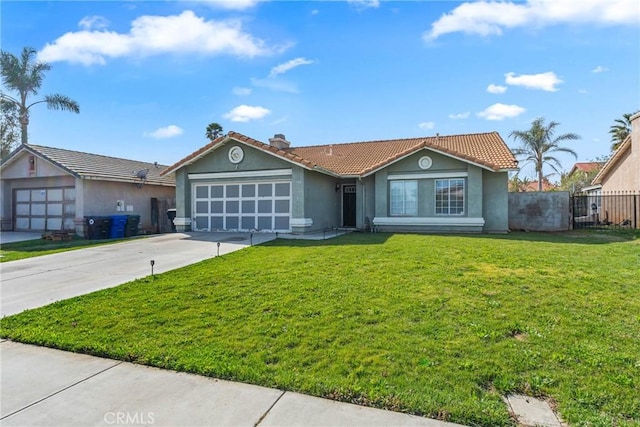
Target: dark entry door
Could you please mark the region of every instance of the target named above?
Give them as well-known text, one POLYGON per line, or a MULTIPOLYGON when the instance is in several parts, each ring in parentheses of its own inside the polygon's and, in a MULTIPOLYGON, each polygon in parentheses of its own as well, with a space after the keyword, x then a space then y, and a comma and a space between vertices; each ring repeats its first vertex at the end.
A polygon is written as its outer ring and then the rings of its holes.
POLYGON ((343 227, 356 227, 356 185, 343 185, 343 200, 342 204, 343 208, 343 227))

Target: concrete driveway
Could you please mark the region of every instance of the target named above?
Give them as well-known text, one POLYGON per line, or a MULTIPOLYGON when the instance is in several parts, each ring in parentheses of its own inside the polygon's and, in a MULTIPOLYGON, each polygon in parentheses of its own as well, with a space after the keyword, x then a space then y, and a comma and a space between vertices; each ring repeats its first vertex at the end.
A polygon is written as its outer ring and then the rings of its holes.
POLYGON ((98 246, 4 263, 0 263, 0 300, 0 316, 12 315, 28 309, 39 307, 50 303, 114 286, 139 278, 145 277, 151 274, 150 260, 155 260, 154 273, 161 273, 201 261, 216 256, 218 252, 218 242, 220 242, 219 253, 222 255, 255 244, 266 242, 275 238, 273 234, 254 234, 252 238, 248 234, 188 232, 190 233, 173 233, 148 237, 142 237, 120 243, 98 246))

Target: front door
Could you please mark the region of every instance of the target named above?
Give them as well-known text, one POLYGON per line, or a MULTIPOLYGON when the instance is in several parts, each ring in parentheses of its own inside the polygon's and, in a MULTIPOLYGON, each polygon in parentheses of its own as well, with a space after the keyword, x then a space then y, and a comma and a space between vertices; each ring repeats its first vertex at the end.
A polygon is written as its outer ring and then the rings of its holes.
POLYGON ((356 185, 343 185, 343 199, 342 203, 343 211, 343 227, 355 228, 356 224, 356 185))

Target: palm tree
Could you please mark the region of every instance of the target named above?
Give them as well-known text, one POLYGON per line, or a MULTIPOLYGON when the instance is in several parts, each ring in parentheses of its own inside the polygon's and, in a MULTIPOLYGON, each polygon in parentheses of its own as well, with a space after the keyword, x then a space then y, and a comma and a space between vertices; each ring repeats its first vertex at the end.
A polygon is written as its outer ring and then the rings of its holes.
POLYGON ((215 122, 213 122, 208 125, 206 129, 206 136, 209 140, 213 141, 215 139, 223 133, 223 129, 221 125, 215 122))
POLYGON ((0 98, 0 160, 6 157, 13 151, 19 140, 19 133, 18 135, 19 123, 18 110, 16 105, 0 98))
POLYGON ((1 51, 0 62, 2 81, 6 89, 17 92, 16 99, 4 93, 0 93, 1 98, 16 105, 19 110, 19 117, 21 129, 21 144, 27 144, 28 139, 29 109, 35 105, 45 102, 49 109, 70 111, 79 114, 79 104, 67 96, 59 94, 47 95, 41 100, 29 103, 29 96, 37 95, 45 76, 45 72, 52 68, 48 63, 35 61, 36 50, 30 47, 24 47, 20 59, 9 52, 1 51))
POLYGON ((544 118, 540 117, 533 121, 530 129, 525 131, 512 131, 510 135, 515 140, 521 142, 521 147, 513 150, 515 156, 523 156, 524 164, 532 163, 538 176, 538 191, 542 191, 542 185, 545 176, 543 170, 544 165, 549 165, 555 172, 560 173, 561 164, 557 158, 552 155, 554 153, 570 153, 577 159, 577 155, 573 150, 560 146, 561 141, 576 140, 581 137, 573 133, 567 133, 554 137, 555 129, 560 123, 552 121, 546 126, 544 122, 544 118))
POLYGON ((616 119, 614 125, 611 126, 609 132, 611 135, 611 139, 612 143, 611 147, 611 151, 616 151, 622 143, 631 132, 631 122, 630 118, 638 112, 633 113, 629 113, 623 114, 622 119, 616 119))

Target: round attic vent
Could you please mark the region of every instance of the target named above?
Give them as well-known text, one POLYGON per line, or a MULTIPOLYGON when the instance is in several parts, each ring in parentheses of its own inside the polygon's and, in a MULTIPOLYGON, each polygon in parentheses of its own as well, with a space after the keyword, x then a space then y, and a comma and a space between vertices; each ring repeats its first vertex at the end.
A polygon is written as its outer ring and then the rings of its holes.
POLYGON ((237 146, 235 146, 229 149, 228 155, 229 161, 234 164, 238 164, 242 161, 244 157, 244 153, 241 147, 237 146))
POLYGON ((429 169, 432 165, 432 159, 428 156, 424 156, 419 159, 418 164, 419 167, 424 170, 429 169))

